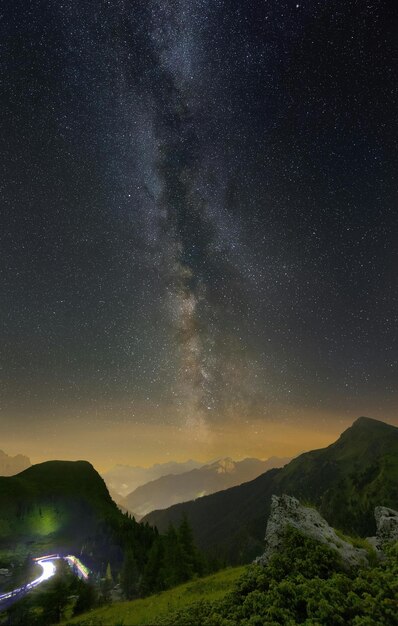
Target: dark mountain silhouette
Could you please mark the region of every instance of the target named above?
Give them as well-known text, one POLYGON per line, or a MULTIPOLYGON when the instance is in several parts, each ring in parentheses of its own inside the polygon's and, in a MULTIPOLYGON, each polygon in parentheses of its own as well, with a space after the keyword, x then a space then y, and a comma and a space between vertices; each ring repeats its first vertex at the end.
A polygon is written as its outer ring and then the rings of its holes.
POLYGON ((346 532, 367 536, 375 533, 373 510, 376 505, 384 505, 396 509, 398 505, 398 428, 370 418, 361 417, 339 437, 336 442, 326 448, 305 453, 294 459, 282 469, 273 469, 247 483, 192 501, 174 506, 168 509, 150 513, 143 520, 156 525, 161 532, 171 523, 177 523, 185 512, 194 530, 195 537, 200 547, 226 556, 229 562, 247 561, 262 551, 266 521, 269 514, 272 494, 286 494, 294 496, 304 502, 314 504, 330 524, 346 532))
POLYGON ((110 496, 104 481, 89 462, 49 461, 30 467, 14 477, 0 477, 0 549, 11 551, 21 550, 38 555, 53 551, 65 553, 83 554, 88 562, 94 563, 97 568, 105 567, 108 561, 118 567, 122 561, 124 544, 128 541, 137 544, 137 554, 142 552, 141 545, 147 540, 140 535, 145 535, 147 529, 124 516, 110 496))

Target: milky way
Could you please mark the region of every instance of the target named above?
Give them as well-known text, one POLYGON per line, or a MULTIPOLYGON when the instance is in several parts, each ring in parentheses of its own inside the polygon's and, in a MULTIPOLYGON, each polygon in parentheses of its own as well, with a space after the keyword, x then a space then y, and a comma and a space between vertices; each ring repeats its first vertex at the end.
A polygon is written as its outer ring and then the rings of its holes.
POLYGON ((164 424, 192 431, 192 436, 207 440, 222 423, 298 422, 306 412, 323 420, 365 411, 382 418, 394 416, 397 406, 397 219, 394 203, 395 84, 392 79, 394 37, 388 5, 379 1, 289 2, 285 0, 57 1, 8 3, 1 20, 2 128, 1 307, 2 417, 7 429, 45 419, 164 424))

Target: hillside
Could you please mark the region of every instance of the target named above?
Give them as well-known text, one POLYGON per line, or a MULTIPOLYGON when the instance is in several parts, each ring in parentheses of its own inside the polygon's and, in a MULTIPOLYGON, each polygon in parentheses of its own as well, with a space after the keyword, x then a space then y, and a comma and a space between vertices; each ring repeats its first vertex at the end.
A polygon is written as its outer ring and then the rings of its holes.
POLYGON ((172 611, 181 609, 205 598, 212 601, 221 599, 232 589, 239 578, 246 570, 245 566, 227 569, 212 575, 178 586, 174 588, 143 599, 138 599, 128 602, 117 602, 112 605, 93 610, 86 614, 67 620, 65 624, 85 626, 124 624, 131 626, 142 624, 152 625, 160 617, 172 611))
POLYGON ((270 470, 254 480, 230 489, 160 511, 154 511, 143 519, 156 526, 162 531, 171 523, 176 523, 186 513, 193 528, 196 540, 200 547, 226 556, 229 562, 246 562, 261 552, 266 521, 269 513, 272 494, 288 494, 315 505, 330 524, 346 532, 364 536, 374 534, 373 508, 382 504, 396 509, 398 505, 398 428, 373 419, 361 417, 330 446, 300 455, 283 468, 270 470))
POLYGON ((178 503, 198 498, 252 480, 269 469, 285 465, 290 459, 273 457, 265 461, 253 458, 249 458, 236 462, 229 458, 220 459, 211 464, 177 475, 167 475, 139 487, 119 503, 127 509, 142 517, 155 509, 163 509, 178 503))
MULTIPOLYGON (((384 546, 384 556, 380 560, 366 541, 361 542, 369 558, 369 563, 365 566, 351 563, 348 569, 342 553, 319 536, 311 535, 303 528, 299 530, 291 526, 285 528, 278 536, 278 547, 260 564, 226 569, 215 574, 142 599, 137 599, 130 602, 118 602, 85 612, 65 622, 71 626, 115 626, 119 624, 156 626, 238 626, 290 624, 309 624, 341 626, 377 625, 397 626, 398 558, 398 544, 390 543, 384 546)), ((358 540, 344 537, 353 550, 358 540)), ((306 514, 311 516, 314 511, 316 520, 320 515, 311 507, 306 514)))
POLYGON ((0 549, 2 553, 21 554, 25 553, 42 554, 51 551, 72 552, 76 554, 84 554, 87 564, 102 570, 110 560, 115 567, 119 566, 123 557, 122 550, 126 532, 130 532, 130 538, 140 542, 140 534, 144 534, 146 529, 127 519, 119 510, 111 498, 103 480, 89 462, 83 461, 72 462, 66 461, 49 461, 31 467, 16 476, 0 478, 0 549))
POLYGON ((26 456, 19 454, 15 456, 10 456, 0 449, 0 476, 12 476, 31 466, 30 459, 26 456))

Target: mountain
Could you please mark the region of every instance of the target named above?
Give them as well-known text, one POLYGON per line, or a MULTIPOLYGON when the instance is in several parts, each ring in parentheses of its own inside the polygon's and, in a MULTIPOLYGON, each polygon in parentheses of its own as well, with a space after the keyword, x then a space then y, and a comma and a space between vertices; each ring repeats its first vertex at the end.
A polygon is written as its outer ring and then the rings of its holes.
MULTIPOLYGON (((37 555, 53 552, 71 552, 78 555, 83 554, 88 565, 93 565, 101 571, 109 561, 116 569, 120 567, 123 556, 123 547, 126 542, 141 544, 141 536, 152 533, 150 529, 141 526, 123 515, 111 498, 104 481, 89 462, 49 461, 30 467, 14 477, 0 477, 0 550, 13 554, 30 553, 37 555)), ((140 555, 140 544, 134 552, 140 555)))
POLYGON ((101 475, 109 488, 114 494, 119 494, 123 498, 140 486, 157 479, 165 475, 184 473, 193 469, 203 466, 203 463, 193 460, 179 463, 173 461, 161 464, 156 464, 148 468, 136 466, 117 465, 101 475))
POLYGON ((11 476, 16 474, 22 471, 31 466, 31 463, 29 458, 23 455, 19 454, 13 457, 6 454, 4 451, 0 450, 0 476, 11 476))
POLYGON ((305 453, 294 459, 283 468, 270 470, 250 482, 192 501, 174 506, 168 509, 150 513, 143 520, 155 525, 162 531, 167 528, 170 522, 177 524, 184 512, 188 515, 198 546, 226 557, 229 562, 246 562, 261 552, 263 544, 264 529, 270 510, 271 496, 285 494, 294 496, 303 502, 315 505, 330 524, 346 532, 366 536, 375 535, 374 507, 380 505, 396 509, 398 505, 398 428, 370 418, 360 417, 339 438, 336 442, 326 448, 305 453))
POLYGON ((163 476, 136 489, 119 503, 129 511, 133 511, 141 517, 155 509, 163 509, 178 503, 194 499, 252 480, 269 469, 285 465, 291 459, 273 457, 265 461, 248 457, 238 463, 229 458, 220 459, 203 467, 180 474, 163 476))

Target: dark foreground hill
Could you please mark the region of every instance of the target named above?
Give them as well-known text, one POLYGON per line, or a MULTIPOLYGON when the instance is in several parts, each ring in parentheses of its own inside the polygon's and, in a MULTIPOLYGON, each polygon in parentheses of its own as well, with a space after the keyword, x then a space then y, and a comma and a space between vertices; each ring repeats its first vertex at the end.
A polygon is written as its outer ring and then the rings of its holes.
POLYGON ((100 570, 110 562, 117 570, 123 558, 123 550, 126 543, 134 544, 138 558, 142 552, 146 550, 146 534, 153 534, 151 530, 134 522, 123 515, 111 498, 103 480, 89 462, 83 461, 72 462, 66 461, 50 461, 30 467, 14 477, 0 477, 0 550, 17 553, 29 553, 36 555, 57 551, 85 555, 85 560, 100 570))
POLYGON ((220 459, 214 462, 178 475, 166 475, 137 488, 119 503, 128 509, 141 517, 156 509, 163 509, 178 503, 187 501, 235 486, 251 480, 268 470, 275 467, 281 467, 287 464, 290 459, 284 458, 272 457, 266 460, 261 460, 253 458, 247 458, 237 462, 229 458, 220 459))
POLYGON ((315 505, 330 524, 348 533, 366 536, 373 535, 375 531, 373 512, 376 505, 383 505, 393 508, 398 508, 398 428, 370 418, 361 417, 341 435, 336 442, 324 449, 313 451, 300 455, 283 468, 270 470, 254 480, 233 488, 147 515, 143 520, 156 525, 161 532, 171 523, 177 523, 185 512, 193 528, 196 540, 201 548, 223 555, 230 562, 246 562, 262 551, 263 540, 272 494, 288 494, 315 505))

